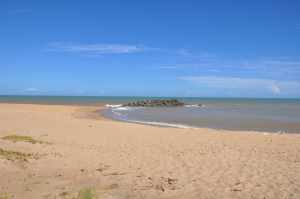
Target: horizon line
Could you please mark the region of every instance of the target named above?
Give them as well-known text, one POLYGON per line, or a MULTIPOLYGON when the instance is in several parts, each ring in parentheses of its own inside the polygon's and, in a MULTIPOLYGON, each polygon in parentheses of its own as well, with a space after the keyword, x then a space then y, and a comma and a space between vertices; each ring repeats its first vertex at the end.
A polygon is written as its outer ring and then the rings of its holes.
POLYGON ((110 97, 123 98, 148 98, 205 98, 210 99, 208 98, 223 99, 293 99, 300 100, 300 97, 243 97, 235 96, 237 97, 231 96, 230 97, 224 96, 156 96, 136 95, 91 95, 20 95, 16 94, 10 95, 6 95, 0 94, 0 97, 102 97, 106 98, 110 97))

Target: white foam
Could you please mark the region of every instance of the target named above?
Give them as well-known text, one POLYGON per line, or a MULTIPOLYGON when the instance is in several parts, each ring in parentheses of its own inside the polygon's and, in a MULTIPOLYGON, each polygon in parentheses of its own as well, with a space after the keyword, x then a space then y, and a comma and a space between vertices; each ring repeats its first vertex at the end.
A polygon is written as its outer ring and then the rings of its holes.
POLYGON ((135 108, 133 107, 128 107, 124 106, 121 104, 113 105, 115 104, 110 105, 112 104, 106 104, 106 107, 113 109, 111 110, 121 111, 125 111, 130 110, 135 108))
POLYGON ((275 133, 280 134, 284 134, 288 132, 281 130, 280 130, 275 133))
POLYGON ((176 128, 191 129, 197 129, 199 128, 191 126, 180 124, 167 123, 159 122, 148 122, 144 121, 132 120, 128 120, 128 122, 138 123, 141 124, 145 124, 159 126, 171 127, 176 128))
POLYGON ((199 107, 199 105, 194 104, 192 105, 185 105, 184 107, 190 108, 191 107, 199 107))
POLYGON ((200 107, 198 108, 202 107, 205 107, 205 105, 200 104, 202 105, 196 104, 191 104, 187 105, 185 105, 183 106, 189 108, 196 107, 200 107))
POLYGON ((121 107, 124 105, 120 104, 106 104, 106 107, 111 108, 116 108, 121 107))
POLYGON ((132 109, 129 107, 118 107, 116 108, 112 108, 115 110, 122 111, 126 111, 132 109))
MULTIPOLYGON (((157 122, 151 121, 153 122, 147 121, 131 120, 127 120, 121 119, 121 120, 129 122, 133 122, 134 123, 151 125, 169 127, 187 129, 199 129, 196 127, 180 124, 168 123, 161 122, 157 122)), ((140 107, 128 107, 124 106, 121 104, 116 104, 118 105, 112 104, 106 104, 106 107, 111 108, 112 113, 118 116, 123 116, 123 115, 122 111, 126 111, 136 109, 142 108, 140 107)), ((199 105, 184 105, 187 107, 199 107, 199 105)))

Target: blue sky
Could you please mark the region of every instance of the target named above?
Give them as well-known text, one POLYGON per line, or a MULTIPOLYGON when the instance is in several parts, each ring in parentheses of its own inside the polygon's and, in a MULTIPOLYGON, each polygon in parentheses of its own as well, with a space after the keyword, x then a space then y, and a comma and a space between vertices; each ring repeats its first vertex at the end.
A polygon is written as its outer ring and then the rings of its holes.
POLYGON ((113 1, 29 1, 1 0, 0 8, 0 94, 39 95, 109 95, 167 96, 246 97, 300 97, 300 1, 285 0, 219 1, 215 0, 205 1, 171 1, 167 0, 139 1, 113 1))

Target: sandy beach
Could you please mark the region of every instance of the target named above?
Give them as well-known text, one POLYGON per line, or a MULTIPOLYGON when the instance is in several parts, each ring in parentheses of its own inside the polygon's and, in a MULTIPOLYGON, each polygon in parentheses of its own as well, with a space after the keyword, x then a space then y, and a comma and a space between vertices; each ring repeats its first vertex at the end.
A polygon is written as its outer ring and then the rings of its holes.
POLYGON ((0 103, 0 198, 19 198, 23 199, 58 198, 109 198, 115 199, 132 198, 144 198, 149 199, 164 198, 169 199, 216 198, 237 198, 296 199, 300 198, 300 134, 277 134, 229 131, 208 129, 187 129, 167 128, 120 122, 114 121, 101 117, 100 112, 103 107, 95 106, 10 104, 0 103), (24 139, 13 139, 19 136, 29 136, 24 139))

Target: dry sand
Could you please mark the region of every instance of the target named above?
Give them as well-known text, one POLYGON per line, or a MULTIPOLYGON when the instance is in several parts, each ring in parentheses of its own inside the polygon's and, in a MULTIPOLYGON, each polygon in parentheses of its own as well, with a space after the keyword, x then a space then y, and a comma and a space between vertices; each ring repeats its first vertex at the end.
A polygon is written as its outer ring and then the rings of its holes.
POLYGON ((68 106, 56 105, 0 104, 0 137, 16 134, 30 136, 34 139, 50 143, 38 143, 16 142, 0 139, 0 149, 8 151, 15 151, 35 154, 26 161, 21 159, 15 160, 4 155, 0 156, 0 197, 28 199, 41 198, 88 198, 91 194, 99 198, 145 198, 149 199, 164 198, 176 199, 203 198, 272 198, 300 198, 300 135, 265 134, 252 132, 232 132, 220 130, 202 129, 185 129, 165 128, 118 122, 98 117, 96 111, 100 107, 68 106))

